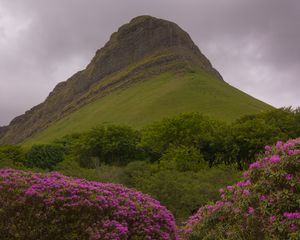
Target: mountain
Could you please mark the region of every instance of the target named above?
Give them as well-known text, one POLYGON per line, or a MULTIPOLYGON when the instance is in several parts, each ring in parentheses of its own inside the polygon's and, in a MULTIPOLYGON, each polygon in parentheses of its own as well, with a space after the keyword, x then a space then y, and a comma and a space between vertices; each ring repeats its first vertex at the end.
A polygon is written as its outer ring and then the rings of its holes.
POLYGON ((189 35, 174 23, 149 16, 139 16, 119 28, 117 32, 112 34, 109 41, 98 51, 85 69, 76 73, 67 80, 58 84, 49 95, 44 102, 12 120, 9 126, 0 127, 0 143, 19 143, 29 140, 33 142, 46 142, 64 134, 86 130, 100 123, 107 122, 128 124, 138 128, 150 122, 161 119, 162 117, 190 111, 204 112, 215 117, 231 121, 244 114, 258 112, 272 107, 236 89, 225 82, 219 73, 193 42, 189 35))

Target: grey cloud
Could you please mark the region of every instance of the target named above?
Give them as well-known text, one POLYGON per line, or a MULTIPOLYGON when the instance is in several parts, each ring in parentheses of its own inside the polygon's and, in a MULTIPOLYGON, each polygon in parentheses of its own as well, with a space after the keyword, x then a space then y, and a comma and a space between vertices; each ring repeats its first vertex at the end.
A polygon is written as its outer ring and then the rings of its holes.
POLYGON ((296 0, 201 0, 188 0, 184 1, 174 0, 159 1, 133 0, 122 1, 116 0, 55 0, 51 1, 29 0, 25 1, 21 0, 10 1, 0 0, 0 124, 6 124, 14 117, 42 101, 59 81, 65 80, 77 71, 85 67, 93 56, 96 50, 103 46, 113 32, 121 25, 138 15, 147 14, 173 21, 177 23, 188 32, 199 47, 221 73, 227 82, 252 95, 277 107, 291 105, 295 106, 300 105, 300 100, 297 96, 300 88, 298 77, 300 73, 300 2, 296 0))

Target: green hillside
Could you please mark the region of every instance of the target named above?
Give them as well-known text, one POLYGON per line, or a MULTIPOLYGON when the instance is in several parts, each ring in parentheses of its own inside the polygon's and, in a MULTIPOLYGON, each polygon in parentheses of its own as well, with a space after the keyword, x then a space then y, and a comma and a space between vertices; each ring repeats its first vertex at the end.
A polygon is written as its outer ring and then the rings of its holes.
POLYGON ((107 123, 126 124, 138 128, 140 128, 149 123, 167 116, 174 115, 183 112, 201 112, 210 115, 215 118, 227 121, 231 121, 244 114, 253 113, 269 109, 272 107, 236 89, 210 74, 199 69, 188 73, 175 74, 173 73, 164 73, 158 76, 137 83, 127 88, 115 91, 109 95, 93 102, 81 108, 75 112, 49 126, 49 127, 26 141, 24 145, 30 145, 36 143, 45 143, 71 133, 85 131, 101 123, 107 123))
POLYGON ((231 121, 246 113, 255 113, 272 107, 234 88, 225 82, 220 74, 194 43, 188 34, 175 23, 149 16, 139 16, 119 28, 117 32, 113 33, 110 39, 103 47, 96 51, 95 55, 85 69, 76 73, 65 81, 58 83, 45 100, 11 121, 8 126, 0 128, 0 144, 15 144, 24 143, 28 144, 48 142, 57 138, 71 133, 85 131, 101 123, 127 124, 136 128, 140 128, 147 124, 165 117, 184 112, 200 112, 227 121, 231 121))

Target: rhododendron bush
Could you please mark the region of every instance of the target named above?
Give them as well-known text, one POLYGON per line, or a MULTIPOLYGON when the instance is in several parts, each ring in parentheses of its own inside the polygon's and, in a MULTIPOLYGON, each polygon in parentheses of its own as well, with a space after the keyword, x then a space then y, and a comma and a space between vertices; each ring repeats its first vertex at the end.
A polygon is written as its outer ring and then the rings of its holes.
POLYGON ((216 203, 200 208, 196 214, 189 218, 183 230, 184 237, 188 239, 300 239, 300 139, 296 139, 285 143, 279 142, 274 146, 265 146, 265 153, 258 161, 251 164, 248 171, 243 174, 243 181, 231 186, 219 190, 221 199, 216 203))
POLYGON ((175 221, 171 213, 157 201, 146 195, 126 188, 120 185, 106 184, 67 177, 55 172, 47 174, 28 172, 10 169, 0 169, 0 239, 107 239, 111 240, 124 239, 178 239, 177 235, 175 221))

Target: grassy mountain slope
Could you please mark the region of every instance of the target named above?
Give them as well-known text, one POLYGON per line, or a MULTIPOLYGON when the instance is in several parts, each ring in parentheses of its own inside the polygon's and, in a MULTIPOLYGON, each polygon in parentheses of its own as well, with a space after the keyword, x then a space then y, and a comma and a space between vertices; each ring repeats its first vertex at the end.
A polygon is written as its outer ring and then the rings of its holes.
POLYGON ((201 69, 186 73, 177 73, 167 72, 137 83, 127 88, 118 90, 107 96, 85 106, 75 112, 53 124, 45 130, 29 139, 25 144, 30 145, 34 143, 45 143, 71 133, 85 131, 101 123, 110 122, 108 123, 126 124, 138 128, 156 120, 183 112, 188 112, 192 111, 205 113, 213 117, 227 121, 231 121, 244 114, 257 112, 270 109, 270 106, 236 89, 201 69))
POLYGON ((183 112, 196 111, 206 113, 223 119, 230 120, 234 119, 242 114, 255 112, 268 109, 269 106, 235 89, 226 83, 218 72, 201 52, 187 33, 174 23, 149 16, 141 16, 133 19, 128 23, 120 27, 117 32, 113 33, 110 39, 101 49, 97 50, 95 55, 85 69, 76 73, 67 80, 58 84, 44 101, 11 121, 10 126, 0 127, 0 144, 30 142, 46 142, 55 138, 69 133, 86 130, 100 123, 106 122, 128 124, 136 127, 140 127, 152 121, 161 119, 163 117, 183 112))

